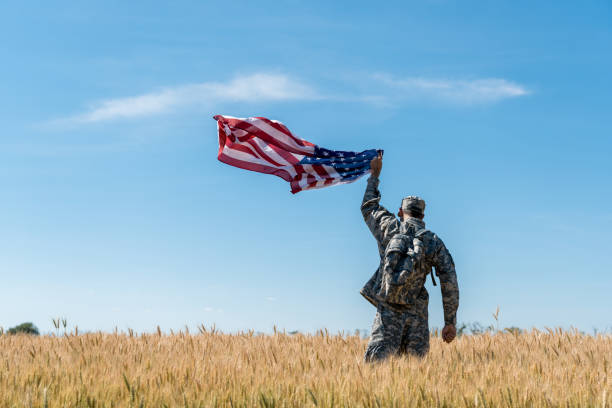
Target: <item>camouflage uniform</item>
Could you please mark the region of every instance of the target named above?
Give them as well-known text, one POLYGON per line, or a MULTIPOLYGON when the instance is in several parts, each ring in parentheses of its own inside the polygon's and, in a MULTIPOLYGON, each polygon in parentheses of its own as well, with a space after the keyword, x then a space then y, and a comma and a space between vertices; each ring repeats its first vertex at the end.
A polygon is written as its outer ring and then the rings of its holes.
MULTIPOLYGON (((372 277, 361 290, 361 294, 377 308, 377 313, 373 323, 372 334, 365 355, 365 361, 374 361, 382 359, 391 354, 401 354, 408 353, 423 357, 429 349, 428 304, 429 295, 424 286, 426 276, 434 267, 441 284, 445 324, 456 324, 456 313, 458 306, 459 294, 454 263, 452 258, 441 239, 430 231, 424 232, 421 237, 424 245, 424 256, 418 267, 424 268, 418 271, 423 278, 419 284, 420 290, 415 298, 392 304, 384 301, 378 294, 381 286, 381 279, 382 260, 389 240, 398 233, 404 233, 409 229, 417 231, 425 229, 425 223, 417 218, 409 217, 401 222, 391 213, 379 204, 381 196, 378 189, 379 179, 371 176, 368 181, 361 209, 365 221, 377 241, 381 260, 381 264, 372 277)), ((405 211, 412 205, 423 211, 426 204, 417 197, 408 197, 402 201, 402 207, 405 211)))

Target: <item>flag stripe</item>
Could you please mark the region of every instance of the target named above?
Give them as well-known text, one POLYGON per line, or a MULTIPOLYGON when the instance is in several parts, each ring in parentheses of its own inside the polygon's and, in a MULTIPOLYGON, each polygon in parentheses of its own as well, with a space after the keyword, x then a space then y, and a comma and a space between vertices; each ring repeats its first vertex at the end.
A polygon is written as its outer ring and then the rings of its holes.
POLYGON ((266 146, 263 147, 259 144, 257 139, 252 138, 247 141, 259 155, 263 159, 278 167, 284 166, 289 164, 288 162, 276 153, 273 150, 266 146), (271 157, 274 156, 274 159, 271 157))
POLYGON ((259 155, 254 152, 252 148, 245 144, 244 144, 235 143, 231 144, 231 149, 239 151, 245 154, 251 155, 252 156, 256 159, 260 160, 264 160, 259 155))
POLYGON ((329 175, 323 166, 319 164, 314 164, 316 165, 312 165, 313 168, 316 173, 323 179, 330 176, 329 175))
POLYGON ((297 165, 301 160, 304 156, 305 155, 297 155, 284 150, 280 147, 276 145, 272 144, 271 144, 269 145, 268 145, 272 150, 284 159, 290 164, 293 165, 297 165))
POLYGON ((291 138, 298 144, 305 147, 307 146, 314 147, 315 145, 305 140, 295 137, 289 130, 285 125, 280 122, 275 120, 271 120, 261 117, 258 118, 264 121, 269 124, 269 125, 286 134, 291 138))
POLYGON ((226 153, 224 153, 218 156, 218 160, 230 165, 244 169, 257 172, 269 174, 273 174, 289 182, 294 178, 284 169, 280 168, 277 168, 256 163, 241 158, 239 154, 235 153, 230 150, 226 153))

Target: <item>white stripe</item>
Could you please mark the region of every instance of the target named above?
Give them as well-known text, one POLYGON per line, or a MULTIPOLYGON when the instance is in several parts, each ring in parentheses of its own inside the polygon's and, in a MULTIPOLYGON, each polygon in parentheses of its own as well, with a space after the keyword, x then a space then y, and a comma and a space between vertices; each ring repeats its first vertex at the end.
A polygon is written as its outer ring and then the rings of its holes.
POLYGON ((313 189, 317 189, 332 186, 338 184, 334 182, 334 183, 329 184, 325 185, 318 185, 318 184, 314 186, 308 187, 307 190, 313 189))
POLYGON ((260 158, 256 158, 251 155, 244 152, 233 149, 226 147, 225 146, 221 154, 228 157, 250 163, 264 165, 264 166, 283 170, 288 172, 293 179, 297 174, 293 166, 276 166, 264 159, 260 158))
POLYGON ((227 124, 223 124, 223 128, 226 135, 226 136, 230 136, 232 133, 231 129, 229 127, 227 124))
POLYGON ((258 128, 269 135, 277 139, 283 143, 294 148, 299 151, 305 153, 310 153, 314 152, 314 147, 310 146, 302 146, 296 143, 291 137, 284 133, 271 126, 265 122, 259 119, 253 118, 248 118, 244 121, 248 122, 258 128))
POLYGON ((316 179, 317 180, 323 180, 324 178, 319 175, 313 167, 312 165, 308 164, 303 164, 302 166, 306 172, 308 174, 309 174, 313 175, 316 179))
POLYGON ((258 158, 265 161, 267 163, 271 166, 274 167, 280 167, 270 162, 259 153, 250 143, 237 141, 237 142, 232 143, 228 146, 228 149, 234 149, 238 151, 240 151, 234 147, 237 146, 241 146, 247 149, 251 152, 258 158))
POLYGON ((302 173, 301 175, 301 179, 299 180, 298 185, 303 189, 307 186, 308 182, 307 183, 307 178, 308 174, 306 173, 302 173))
POLYGON ((246 149, 254 155, 255 157, 264 161, 273 167, 279 167, 270 163, 259 154, 250 144, 238 141, 233 143, 227 144, 226 143, 225 148, 234 150, 243 154, 248 154, 237 149, 236 150, 235 146, 240 146, 246 149))
POLYGON ((241 137, 245 136, 249 134, 248 132, 242 129, 239 129, 235 128, 231 130, 236 137, 241 137))
MULTIPOLYGON (((313 189, 315 189, 327 187, 353 183, 362 177, 368 174, 370 174, 370 171, 366 171, 366 172, 353 180, 343 181, 341 179, 339 175, 338 174, 330 184, 324 185, 323 184, 319 182, 314 186, 306 188, 306 190, 313 189)), ((326 171, 330 172, 330 170, 326 168, 326 171)), ((331 169, 337 174, 333 168, 331 169)), ((328 167, 330 166, 325 166, 328 167)))
MULTIPOLYGON (((282 165, 287 167, 283 167, 289 172, 292 177, 296 177, 297 173, 293 165, 286 160, 267 144, 258 138, 254 138, 251 140, 273 160, 282 165)), ((305 156, 288 153, 293 155, 298 160, 300 160, 305 156)))
POLYGON ((322 165, 323 169, 328 173, 331 178, 334 178, 341 179, 341 177, 334 167, 327 165, 322 165))
POLYGON ((251 163, 264 165, 270 167, 280 168, 284 169, 284 167, 273 166, 267 161, 263 159, 254 157, 251 155, 244 152, 233 149, 224 146, 222 153, 231 158, 232 158, 251 163))

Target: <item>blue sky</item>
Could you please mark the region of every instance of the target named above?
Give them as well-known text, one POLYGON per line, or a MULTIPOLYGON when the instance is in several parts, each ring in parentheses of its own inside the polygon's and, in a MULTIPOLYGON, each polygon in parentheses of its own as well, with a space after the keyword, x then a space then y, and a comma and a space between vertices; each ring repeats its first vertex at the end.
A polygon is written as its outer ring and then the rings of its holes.
MULTIPOLYGON (((327 148, 347 150, 385 149, 381 188, 384 205, 395 211, 404 195, 418 194, 427 200, 427 226, 443 238, 455 258, 461 293, 458 321, 490 324, 499 304, 501 326, 539 327, 572 326, 588 331, 612 328, 611 189, 612 6, 607 1, 510 1, 320 2, 295 0, 272 2, 80 2, 3 4, 0 13, 0 183, 0 226, 1 326, 8 327, 28 320, 49 332, 52 318, 62 316, 82 330, 134 329, 144 331, 213 324, 226 331, 252 329, 269 332, 274 325, 292 331, 369 329, 375 310, 357 292, 378 265, 377 249, 358 211, 366 181, 292 195, 283 179, 233 168, 216 161, 217 139, 213 115, 264 116, 284 122, 296 135, 327 148)), ((429 282, 431 327, 443 325, 440 291, 429 282)))

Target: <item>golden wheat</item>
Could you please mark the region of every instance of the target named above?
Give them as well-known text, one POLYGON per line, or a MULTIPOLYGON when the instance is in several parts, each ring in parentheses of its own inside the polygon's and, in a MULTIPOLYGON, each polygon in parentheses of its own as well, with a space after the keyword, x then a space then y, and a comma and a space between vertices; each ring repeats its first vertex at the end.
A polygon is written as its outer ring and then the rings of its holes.
POLYGON ((172 335, 156 334, 90 334, 34 337, 22 335, 0 335, 0 404, 7 407, 124 407, 175 407, 220 407, 385 406, 410 407, 542 407, 547 406, 610 407, 612 339, 609 335, 590 336, 572 332, 554 331, 519 334, 506 333, 462 336, 449 346, 433 336, 430 353, 423 359, 409 357, 393 358, 381 364, 368 365, 361 362, 366 342, 356 336, 328 335, 325 331, 315 335, 256 335, 252 333, 223 334, 209 330, 199 334, 180 333, 172 335))

